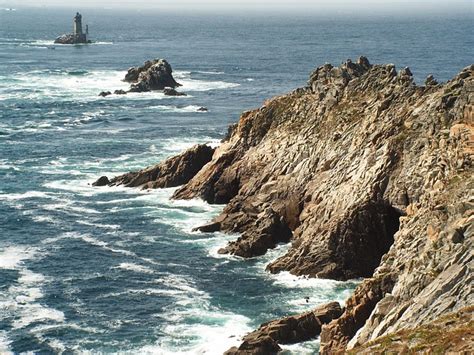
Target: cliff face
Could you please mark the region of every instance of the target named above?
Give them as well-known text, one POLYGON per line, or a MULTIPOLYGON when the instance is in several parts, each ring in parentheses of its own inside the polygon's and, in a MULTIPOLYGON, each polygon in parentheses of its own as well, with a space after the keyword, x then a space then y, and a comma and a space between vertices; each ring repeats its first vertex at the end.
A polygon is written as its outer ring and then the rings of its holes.
POLYGON ((247 257, 261 254, 281 241, 291 240, 292 245, 288 253, 267 266, 271 272, 287 270, 294 274, 337 279, 368 277, 348 301, 343 316, 323 328, 322 338, 323 352, 344 349, 351 338, 350 346, 355 346, 384 334, 427 322, 446 312, 472 304, 472 282, 473 186, 472 171, 474 120, 474 66, 468 67, 446 84, 439 85, 430 77, 424 86, 415 85, 408 67, 397 72, 393 65, 370 65, 366 58, 362 58, 356 63, 349 61, 338 67, 322 66, 313 73, 307 87, 268 101, 262 108, 244 114, 230 132, 228 139, 216 151, 212 160, 191 181, 176 192, 174 198, 200 197, 211 203, 227 203, 225 210, 211 225, 213 230, 242 232, 241 237, 221 251, 247 257))
POLYGON ((227 203, 223 213, 202 230, 240 232, 241 236, 219 252, 249 257, 262 254, 280 242, 292 242, 289 252, 267 266, 270 272, 289 271, 294 274, 343 280, 358 277, 366 278, 348 301, 341 317, 324 326, 321 335, 322 351, 326 353, 356 346, 383 335, 429 322, 443 314, 472 304, 472 237, 474 230, 472 160, 474 156, 474 65, 466 68, 449 82, 440 85, 430 77, 423 87, 415 85, 408 67, 397 72, 393 65, 371 65, 364 56, 355 63, 348 61, 337 67, 326 64, 312 74, 307 87, 270 100, 259 109, 244 113, 212 158, 186 185, 176 191, 174 198, 202 198, 211 203, 227 203))

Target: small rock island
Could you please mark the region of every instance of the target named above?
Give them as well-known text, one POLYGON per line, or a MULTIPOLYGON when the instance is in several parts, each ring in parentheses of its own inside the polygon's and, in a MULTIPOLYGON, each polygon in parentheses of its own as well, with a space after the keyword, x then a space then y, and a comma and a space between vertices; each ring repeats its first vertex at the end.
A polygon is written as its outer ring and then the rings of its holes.
POLYGON ((78 11, 73 19, 73 33, 68 34, 64 34, 57 38, 54 43, 57 44, 84 44, 91 43, 91 41, 87 39, 88 33, 88 25, 86 25, 85 32, 83 32, 82 27, 82 16, 78 11))

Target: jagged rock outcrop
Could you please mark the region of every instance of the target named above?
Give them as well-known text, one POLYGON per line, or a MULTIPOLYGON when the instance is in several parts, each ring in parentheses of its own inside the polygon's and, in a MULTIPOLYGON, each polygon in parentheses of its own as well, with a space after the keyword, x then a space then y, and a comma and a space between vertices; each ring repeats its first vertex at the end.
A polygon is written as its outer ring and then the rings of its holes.
MULTIPOLYGON (((130 92, 146 92, 159 90, 163 91, 164 95, 171 96, 185 96, 187 95, 174 89, 177 87, 182 86, 173 78, 171 65, 164 59, 155 59, 150 61, 146 61, 143 66, 130 68, 125 76, 124 81, 131 83, 131 88, 127 91, 121 89, 113 91, 115 95, 124 95, 130 92)), ((103 91, 98 95, 103 97, 111 95, 113 93, 109 91, 103 91)))
POLYGON ((261 325, 259 329, 246 335, 243 339, 243 343, 238 347, 233 347, 224 354, 228 355, 257 354, 275 354, 282 349, 277 344, 291 344, 309 340, 318 336, 321 330, 322 325, 328 323, 332 320, 339 317, 342 312, 340 305, 336 301, 320 306, 313 310, 299 315, 286 317, 268 322, 261 325))
POLYGON ((280 242, 291 241, 290 251, 267 266, 271 272, 288 271, 293 274, 342 280, 357 277, 367 277, 351 296, 341 317, 322 327, 322 352, 327 354, 355 347, 401 329, 423 325, 442 315, 472 304, 472 259, 474 224, 473 170, 474 148, 474 64, 466 68, 448 82, 440 84, 430 77, 424 86, 417 86, 408 67, 397 72, 394 65, 373 65, 362 56, 357 62, 347 61, 338 67, 327 64, 315 70, 307 86, 268 101, 259 109, 243 113, 238 123, 230 128, 226 137, 209 162, 188 182, 174 193, 174 198, 185 199, 199 197, 209 202, 227 204, 221 215, 201 229, 205 231, 241 232, 240 238, 222 250, 245 257, 260 255, 280 242))
POLYGON ((124 79, 124 81, 132 83, 131 84, 130 92, 144 92, 156 90, 163 90, 167 87, 175 89, 174 88, 181 86, 181 84, 177 83, 173 77, 171 65, 164 59, 156 59, 154 60, 145 62, 144 66, 138 67, 133 67, 129 69, 124 79))
MULTIPOLYGON (((215 149, 205 144, 201 144, 193 147, 178 156, 172 157, 157 165, 136 172, 132 172, 112 178, 107 185, 114 186, 123 185, 127 187, 156 188, 175 187, 186 183, 206 164, 211 160, 215 149)), ((96 181, 93 185, 102 186, 107 177, 103 176, 96 181)))

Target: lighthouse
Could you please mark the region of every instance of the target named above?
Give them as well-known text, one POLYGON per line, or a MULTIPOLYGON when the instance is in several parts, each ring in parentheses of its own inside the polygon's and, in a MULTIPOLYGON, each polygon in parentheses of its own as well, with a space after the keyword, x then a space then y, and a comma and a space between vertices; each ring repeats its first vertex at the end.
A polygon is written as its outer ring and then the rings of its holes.
POLYGON ((75 16, 73 22, 74 20, 73 32, 75 36, 82 36, 83 32, 82 31, 82 16, 78 11, 75 16))
POLYGON ((92 43, 87 38, 89 31, 87 24, 85 28, 85 32, 83 32, 82 20, 82 16, 78 11, 73 19, 73 32, 69 34, 62 35, 55 40, 55 43, 60 44, 79 44, 92 43))

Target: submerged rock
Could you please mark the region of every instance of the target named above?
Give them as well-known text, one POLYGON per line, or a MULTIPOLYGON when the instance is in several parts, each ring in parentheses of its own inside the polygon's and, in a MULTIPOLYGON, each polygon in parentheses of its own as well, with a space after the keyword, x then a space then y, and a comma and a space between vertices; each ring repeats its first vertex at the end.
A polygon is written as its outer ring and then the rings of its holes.
POLYGON ((233 347, 224 354, 229 355, 252 354, 276 354, 281 349, 278 344, 291 344, 306 341, 314 338, 318 336, 321 330, 321 326, 337 318, 342 314, 342 310, 338 302, 333 302, 320 306, 313 310, 302 314, 287 317, 275 320, 262 324, 258 330, 250 333, 243 338, 243 343, 238 347, 233 347))
POLYGON ((93 186, 105 186, 109 184, 110 182, 107 176, 102 176, 91 185, 93 186))
POLYGON ((186 96, 186 94, 184 93, 179 92, 176 90, 172 88, 167 88, 169 87, 165 88, 164 87, 163 94, 167 96, 186 96))
POLYGON ((187 182, 206 164, 211 160, 215 149, 205 144, 201 144, 193 147, 181 154, 177 156, 170 158, 163 162, 154 166, 135 172, 131 172, 114 178, 110 181, 110 185, 123 185, 127 187, 156 188, 173 187, 181 185, 187 182))
POLYGON ((124 81, 130 82, 132 84, 130 90, 132 92, 144 92, 156 90, 163 90, 167 87, 175 89, 174 88, 181 86, 181 84, 177 83, 173 77, 171 65, 164 59, 157 59, 145 62, 144 66, 130 68, 125 76, 124 81))
POLYGON ((105 97, 113 94, 109 91, 103 91, 101 92, 100 92, 98 96, 105 97))
POLYGON ((208 112, 208 109, 205 107, 199 107, 197 110, 197 111, 202 112, 208 112))

